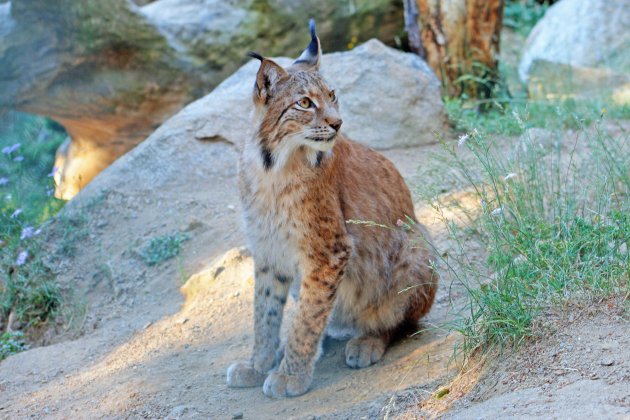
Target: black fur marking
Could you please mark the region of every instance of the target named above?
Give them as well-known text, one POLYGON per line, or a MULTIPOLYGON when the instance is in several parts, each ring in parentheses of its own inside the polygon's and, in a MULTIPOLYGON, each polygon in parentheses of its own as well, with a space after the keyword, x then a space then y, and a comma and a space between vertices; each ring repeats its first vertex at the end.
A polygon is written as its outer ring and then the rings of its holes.
POLYGON ((281 119, 285 114, 288 110, 293 108, 293 105, 291 105, 283 110, 276 121, 276 125, 277 124, 279 123, 281 119))
POLYGON ((315 19, 310 19, 309 22, 309 27, 312 40, 314 40, 317 38, 316 31, 315 19))
POLYGON ((285 284, 289 282, 289 278, 288 276, 280 275, 276 275, 276 277, 277 281, 281 283, 281 284, 285 284))
POLYGON ((285 297, 275 296, 274 297, 281 305, 285 305, 286 303, 286 299, 285 297))
POLYGON ((270 309, 268 312, 268 316, 273 317, 277 316, 278 314, 277 310, 275 309, 270 309))
POLYGON ((262 146, 261 149, 261 153, 263 161, 263 165, 265 170, 268 170, 272 168, 274 164, 274 161, 273 156, 270 150, 264 146, 262 146))
POLYGON ((324 156, 324 152, 322 151, 318 151, 316 157, 316 161, 315 166, 317 167, 321 166, 321 164, 323 160, 324 156))
POLYGON ((248 56, 252 58, 259 59, 257 60, 263 61, 264 59, 261 55, 255 52, 251 51, 247 53, 247 57, 248 56))
POLYGON ((310 64, 314 64, 317 62, 317 58, 319 53, 319 45, 317 37, 315 23, 314 19, 310 19, 309 23, 309 27, 311 36, 311 41, 308 46, 306 50, 310 57, 303 59, 299 59, 294 62, 294 64, 305 63, 310 64))
POLYGON ((271 292, 270 288, 266 288, 265 291, 265 296, 268 296, 266 297, 270 296, 271 292))

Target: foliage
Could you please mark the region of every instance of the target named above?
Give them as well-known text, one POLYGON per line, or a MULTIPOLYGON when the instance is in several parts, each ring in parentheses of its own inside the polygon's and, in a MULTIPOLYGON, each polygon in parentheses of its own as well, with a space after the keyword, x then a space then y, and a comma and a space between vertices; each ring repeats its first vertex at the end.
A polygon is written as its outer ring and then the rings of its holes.
MULTIPOLYGON (((46 226, 44 222, 58 212, 64 203, 52 196, 54 185, 51 170, 53 166, 55 151, 67 135, 55 124, 43 118, 16 113, 8 113, 0 117, 0 212, 0 299, 0 330, 12 319, 24 330, 45 323, 54 316, 62 300, 61 293, 53 274, 43 262, 43 252, 41 244, 45 236, 46 226)), ((11 352, 22 347, 12 345, 11 352)))
POLYGON ((165 235, 152 238, 142 251, 141 255, 146 264, 150 266, 155 265, 176 256, 180 253, 183 242, 190 239, 189 235, 180 233, 179 232, 172 235, 165 235))
POLYGON ((19 352, 29 348, 25 341, 24 334, 20 332, 13 332, 9 331, 0 335, 0 361, 11 355, 19 352))
MULTIPOLYGON (((517 343, 531 332, 532 321, 547 307, 557 301, 578 295, 594 297, 612 294, 628 295, 630 269, 628 253, 630 238, 630 164, 626 158, 630 152, 630 140, 627 134, 616 136, 607 135, 602 128, 602 117, 596 120, 593 128, 587 129, 581 124, 592 116, 560 111, 560 122, 556 122, 557 114, 531 113, 528 121, 547 122, 547 127, 557 124, 559 129, 568 124, 577 130, 570 143, 548 131, 545 138, 532 138, 518 112, 514 111, 511 123, 506 115, 480 121, 479 129, 474 128, 460 137, 459 146, 444 143, 444 162, 480 205, 477 212, 467 211, 466 228, 458 227, 448 210, 454 208, 465 209, 465 202, 432 196, 433 206, 441 217, 458 251, 443 260, 452 276, 467 290, 465 310, 459 313, 451 327, 464 335, 463 349, 468 352, 480 346, 517 343), (526 133, 512 145, 511 153, 505 153, 486 133, 503 131, 511 134, 526 133), (472 231, 485 246, 488 257, 481 264, 470 259, 466 253, 472 231)), ((471 120, 457 121, 461 127, 470 127, 471 120)))
POLYGON ((544 2, 541 4, 534 0, 509 0, 505 2, 504 11, 504 15, 503 22, 504 26, 512 29, 523 35, 527 35, 535 25, 544 15, 549 6, 548 2, 544 2))
POLYGON ((446 111, 456 130, 461 131, 471 131, 475 129, 485 134, 520 135, 530 128, 535 127, 550 129, 570 129, 577 130, 598 120, 605 115, 611 118, 630 118, 630 105, 614 105, 608 106, 603 102, 598 100, 584 101, 577 101, 573 99, 562 101, 524 101, 505 99, 497 99, 486 102, 491 105, 482 111, 478 107, 479 101, 465 101, 460 98, 444 98, 446 111))

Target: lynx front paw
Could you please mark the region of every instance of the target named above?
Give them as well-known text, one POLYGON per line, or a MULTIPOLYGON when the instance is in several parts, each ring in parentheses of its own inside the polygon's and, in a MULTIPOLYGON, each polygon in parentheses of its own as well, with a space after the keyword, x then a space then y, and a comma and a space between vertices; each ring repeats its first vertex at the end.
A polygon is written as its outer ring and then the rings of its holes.
POLYGON ((298 396, 304 394, 309 388, 312 381, 312 375, 290 375, 282 373, 278 371, 275 371, 270 373, 263 385, 263 391, 266 396, 278 398, 298 396))
POLYGON ((235 362, 227 369, 227 385, 230 387, 250 387, 259 386, 264 383, 266 375, 255 370, 250 362, 235 362))
POLYGON ((347 365, 352 368, 361 368, 369 366, 379 361, 382 357, 386 349, 386 343, 380 337, 368 336, 362 336, 350 339, 345 347, 346 361, 347 365))

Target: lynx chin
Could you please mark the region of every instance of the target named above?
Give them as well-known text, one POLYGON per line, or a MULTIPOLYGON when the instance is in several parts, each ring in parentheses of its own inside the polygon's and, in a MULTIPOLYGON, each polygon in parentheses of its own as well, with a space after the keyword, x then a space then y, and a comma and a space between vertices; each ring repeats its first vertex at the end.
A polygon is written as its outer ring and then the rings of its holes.
POLYGON ((227 370, 227 384, 232 387, 262 386, 265 395, 275 397, 295 396, 305 393, 310 385, 324 335, 351 337, 345 348, 345 361, 350 368, 362 368, 378 362, 394 338, 417 325, 418 319, 428 312, 434 300, 438 280, 427 232, 415 219, 412 200, 406 184, 392 163, 380 154, 343 136, 337 96, 319 73, 321 53, 320 42, 310 21, 311 43, 288 69, 258 54, 250 53, 261 62, 253 88, 255 134, 243 145, 239 166, 239 184, 248 244, 255 260, 254 342, 251 360, 232 364, 227 370), (288 292, 298 301, 298 308, 285 344, 281 342, 279 334, 288 292), (401 228, 396 221, 410 219, 416 223, 401 228), (370 221, 374 224, 348 223, 349 220, 370 221))

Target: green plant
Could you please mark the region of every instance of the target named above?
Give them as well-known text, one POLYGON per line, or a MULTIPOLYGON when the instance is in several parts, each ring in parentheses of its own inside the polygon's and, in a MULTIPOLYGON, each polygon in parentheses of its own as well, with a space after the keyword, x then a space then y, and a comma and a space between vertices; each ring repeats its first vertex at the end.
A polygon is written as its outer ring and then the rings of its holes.
POLYGON ((499 134, 508 135, 521 135, 529 128, 538 127, 551 130, 562 129, 570 129, 577 130, 598 120, 605 114, 608 118, 619 119, 625 119, 630 118, 630 105, 609 105, 599 100, 581 101, 570 99, 564 101, 532 100, 518 100, 497 98, 489 101, 466 101, 459 98, 448 98, 444 98, 446 111, 456 130, 466 132, 476 130, 485 135, 499 134), (482 102, 492 105, 481 112, 478 106, 482 102))
POLYGON ((504 11, 504 15, 503 22, 504 26, 512 29, 524 35, 527 35, 535 25, 544 15, 549 6, 547 2, 540 4, 534 0, 509 0, 505 2, 504 11))
POLYGON ((467 206, 456 199, 447 201, 439 196, 432 196, 433 206, 442 219, 451 239, 456 245, 456 251, 443 260, 450 274, 465 290, 465 309, 458 312, 450 327, 464 335, 463 350, 469 352, 480 346, 517 343, 531 332, 532 321, 549 305, 572 296, 600 296, 612 294, 628 295, 630 224, 630 164, 626 158, 630 153, 628 136, 610 136, 602 128, 601 119, 597 120, 594 129, 586 130, 580 123, 588 118, 578 114, 572 116, 578 131, 571 144, 565 144, 560 135, 549 134, 543 139, 534 139, 526 132, 523 119, 516 112, 512 118, 519 132, 525 134, 506 151, 480 130, 474 129, 461 137, 457 147, 444 142, 444 161, 479 205, 467 211, 459 226, 447 210, 455 208, 463 209, 467 206), (487 259, 479 264, 466 253, 471 234, 463 231, 472 225, 477 240, 485 244, 487 259))
POLYGON ((29 347, 26 343, 25 338, 23 333, 18 331, 16 332, 9 331, 0 335, 0 361, 11 355, 27 349, 29 347))
POLYGON ((146 264, 150 266, 155 265, 176 256, 180 253, 183 242, 190 239, 189 235, 177 232, 176 234, 159 236, 151 239, 141 252, 141 255, 146 264))
MULTIPOLYGON (((43 245, 48 234, 46 220, 55 215, 64 203, 53 197, 54 183, 52 177, 55 151, 67 135, 54 123, 44 118, 9 112, 0 116, 0 301, 0 330, 10 322, 25 332, 31 328, 43 325, 56 315, 62 302, 62 294, 55 280, 54 274, 43 261, 45 254, 43 245)), ((23 347, 13 346, 11 351, 16 351, 23 347)))

